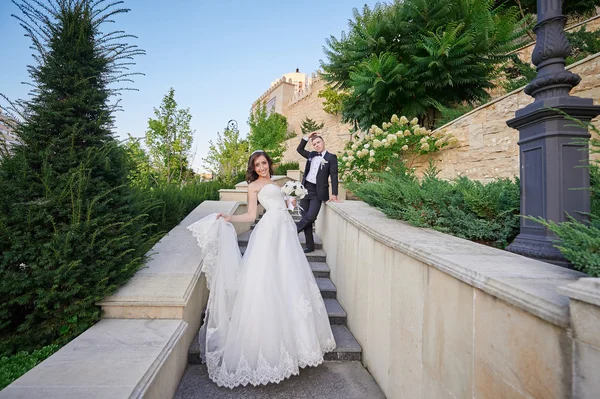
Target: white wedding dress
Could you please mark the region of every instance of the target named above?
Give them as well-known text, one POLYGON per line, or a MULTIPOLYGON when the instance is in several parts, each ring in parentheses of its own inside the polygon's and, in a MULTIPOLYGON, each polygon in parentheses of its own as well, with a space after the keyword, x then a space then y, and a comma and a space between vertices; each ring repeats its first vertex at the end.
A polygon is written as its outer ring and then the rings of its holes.
POLYGON ((241 259, 233 226, 212 214, 187 227, 192 231, 204 253, 203 269, 207 277, 207 283, 210 290, 205 326, 206 337, 201 343, 210 378, 218 385, 232 388, 239 385, 277 383, 299 372, 299 368, 319 365, 323 360, 324 353, 332 351, 335 347, 335 341, 321 294, 299 241, 295 224, 285 205, 283 192, 275 184, 266 184, 258 194, 258 199, 266 210, 250 237, 246 251, 241 259))

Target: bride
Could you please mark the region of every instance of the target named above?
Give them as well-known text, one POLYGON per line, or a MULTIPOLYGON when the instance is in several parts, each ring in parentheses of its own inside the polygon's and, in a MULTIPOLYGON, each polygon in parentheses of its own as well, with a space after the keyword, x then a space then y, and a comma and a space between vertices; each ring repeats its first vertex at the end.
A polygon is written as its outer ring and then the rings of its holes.
POLYGON ((247 172, 248 192, 248 213, 239 215, 213 214, 189 226, 205 254, 203 268, 206 272, 210 292, 205 325, 206 340, 202 339, 209 376, 217 385, 232 388, 239 385, 277 383, 299 372, 299 368, 318 365, 323 362, 324 353, 332 351, 336 346, 324 303, 309 264, 297 236, 297 228, 285 205, 283 192, 270 180, 273 173, 272 161, 268 154, 259 149, 250 155, 247 172), (258 200, 266 210, 250 237, 246 251, 241 259, 234 230, 229 222, 250 222, 256 219, 258 200), (238 251, 232 256, 233 246, 238 251))

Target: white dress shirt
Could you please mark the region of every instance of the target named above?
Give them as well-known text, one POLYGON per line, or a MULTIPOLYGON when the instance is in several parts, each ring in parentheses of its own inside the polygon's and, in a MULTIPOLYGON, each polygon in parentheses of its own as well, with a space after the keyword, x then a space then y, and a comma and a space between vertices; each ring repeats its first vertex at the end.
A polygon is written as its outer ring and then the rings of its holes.
POLYGON ((315 156, 311 159, 310 169, 306 177, 306 181, 307 181, 311 183, 316 184, 316 177, 322 162, 327 151, 326 150, 321 153, 315 156))

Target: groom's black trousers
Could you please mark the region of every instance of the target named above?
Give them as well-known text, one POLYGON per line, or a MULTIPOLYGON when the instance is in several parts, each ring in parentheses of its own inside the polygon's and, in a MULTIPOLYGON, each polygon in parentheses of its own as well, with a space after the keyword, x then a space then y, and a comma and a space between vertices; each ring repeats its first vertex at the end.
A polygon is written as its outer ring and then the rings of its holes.
POLYGON ((322 203, 318 198, 316 190, 316 185, 305 180, 305 187, 309 193, 301 200, 300 205, 302 209, 301 213, 302 217, 300 221, 297 222, 297 229, 298 233, 304 231, 306 239, 306 247, 311 250, 314 250, 313 224, 317 217, 322 203))

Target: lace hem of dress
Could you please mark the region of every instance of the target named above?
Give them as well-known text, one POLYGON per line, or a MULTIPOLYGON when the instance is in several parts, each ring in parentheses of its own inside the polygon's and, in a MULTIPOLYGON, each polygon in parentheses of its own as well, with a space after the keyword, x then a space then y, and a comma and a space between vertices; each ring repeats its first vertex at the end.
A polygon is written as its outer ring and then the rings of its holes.
POLYGON ((207 288, 210 290, 213 279, 216 269, 216 265, 218 257, 218 242, 219 236, 215 234, 216 230, 210 231, 215 226, 215 222, 212 220, 203 219, 188 226, 187 229, 191 231, 192 235, 196 238, 198 245, 201 249, 203 255, 202 260, 201 272, 205 272, 207 288))
POLYGON ((325 353, 333 351, 336 346, 335 340, 329 337, 319 350, 310 351, 306 348, 299 347, 297 359, 292 358, 282 342, 280 346, 280 355, 279 364, 271 367, 268 362, 264 357, 261 350, 259 351, 257 364, 254 370, 250 365, 244 353, 241 354, 240 359, 235 371, 227 372, 228 368, 224 360, 219 364, 222 357, 222 351, 207 353, 206 359, 208 371, 210 379, 219 386, 233 388, 240 385, 245 386, 249 384, 254 386, 263 385, 270 383, 278 383, 291 376, 299 374, 299 368, 303 368, 309 366, 313 367, 317 366, 323 362, 325 353))

